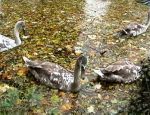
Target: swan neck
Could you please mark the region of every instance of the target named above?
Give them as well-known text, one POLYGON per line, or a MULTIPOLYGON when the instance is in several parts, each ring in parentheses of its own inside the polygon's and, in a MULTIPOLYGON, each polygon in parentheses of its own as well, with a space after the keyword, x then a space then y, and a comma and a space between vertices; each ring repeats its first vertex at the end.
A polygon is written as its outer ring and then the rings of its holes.
POLYGON ((21 40, 19 34, 19 32, 16 26, 14 29, 15 41, 16 45, 20 45, 21 44, 21 40))
POLYGON ((78 84, 79 82, 79 77, 81 74, 81 68, 78 63, 78 61, 75 66, 74 75, 74 84, 78 84))
POLYGON ((148 16, 146 24, 147 29, 150 25, 150 12, 148 12, 148 16))

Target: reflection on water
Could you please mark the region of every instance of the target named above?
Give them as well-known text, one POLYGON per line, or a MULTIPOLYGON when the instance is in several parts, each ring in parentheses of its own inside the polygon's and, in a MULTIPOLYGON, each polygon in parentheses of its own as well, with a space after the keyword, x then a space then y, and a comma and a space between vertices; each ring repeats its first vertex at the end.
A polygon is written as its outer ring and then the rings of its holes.
POLYGON ((106 1, 102 0, 85 0, 86 4, 85 5, 84 11, 85 9, 85 15, 87 16, 94 17, 98 17, 104 15, 106 12, 106 10, 108 6, 110 3, 109 1, 105 0, 106 1))
POLYGON ((82 31, 80 35, 79 36, 79 42, 77 44, 78 50, 80 46, 80 50, 90 57, 90 65, 92 65, 92 67, 99 66, 100 61, 99 60, 101 50, 103 50, 105 46, 105 44, 103 44, 103 38, 101 38, 100 33, 102 31, 100 25, 103 23, 105 23, 105 20, 102 19, 102 16, 106 14, 108 8, 111 2, 107 0, 85 0, 84 12, 85 18, 81 25, 82 31))

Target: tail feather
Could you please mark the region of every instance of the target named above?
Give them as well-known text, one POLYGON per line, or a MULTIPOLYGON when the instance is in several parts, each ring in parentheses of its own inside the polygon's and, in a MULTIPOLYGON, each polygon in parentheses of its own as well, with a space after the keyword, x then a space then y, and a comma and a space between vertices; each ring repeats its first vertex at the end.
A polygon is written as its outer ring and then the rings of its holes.
POLYGON ((35 61, 33 61, 24 56, 23 55, 23 59, 24 61, 26 66, 29 67, 42 68, 40 64, 35 61))
POLYGON ((94 73, 95 73, 99 76, 103 78, 104 76, 104 75, 101 70, 97 70, 93 69, 94 73))
POLYGON ((32 61, 27 58, 28 57, 23 56, 23 59, 26 65, 29 66, 31 62, 32 61))

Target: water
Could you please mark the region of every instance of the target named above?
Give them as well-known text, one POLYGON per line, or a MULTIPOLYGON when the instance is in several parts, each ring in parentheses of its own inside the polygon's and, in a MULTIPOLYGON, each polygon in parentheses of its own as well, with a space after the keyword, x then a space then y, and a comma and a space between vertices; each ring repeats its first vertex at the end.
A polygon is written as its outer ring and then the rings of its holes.
MULTIPOLYGON (((107 0, 62 0, 24 0, 20 1, 16 0, 12 1, 10 0, 6 0, 2 2, 2 11, 4 14, 1 19, 0 33, 9 37, 14 38, 13 31, 14 24, 19 20, 25 20, 30 37, 29 39, 22 39, 22 45, 13 49, 0 54, 1 59, 0 62, 0 66, 2 71, 0 76, 11 86, 16 88, 19 93, 19 98, 9 111, 15 110, 18 107, 22 107, 21 112, 25 110, 31 113, 46 113, 50 112, 63 113, 69 112, 74 113, 85 113, 91 105, 94 109, 95 113, 101 113, 112 114, 124 109, 127 108, 131 98, 135 98, 137 96, 136 91, 139 89, 136 84, 122 85, 124 84, 111 84, 103 83, 101 88, 98 92, 98 96, 91 97, 87 95, 80 94, 78 97, 74 94, 58 92, 54 90, 49 91, 49 88, 39 84, 30 79, 26 75, 26 70, 21 56, 26 56, 33 59, 38 59, 51 61, 59 64, 68 69, 73 69, 76 57, 77 57, 74 53, 74 48, 78 49, 85 53, 89 58, 89 63, 87 72, 92 78, 93 76, 91 69, 105 66, 108 64, 122 58, 128 58, 135 63, 139 63, 143 58, 147 56, 150 47, 149 32, 135 38, 131 38, 120 43, 119 40, 113 36, 115 32, 130 22, 135 21, 140 22, 144 21, 148 8, 148 7, 138 4, 133 0, 127 2, 123 0, 118 1, 118 0, 111 1, 107 0), (38 105, 34 99, 29 101, 25 95, 29 93, 36 101, 36 96, 33 95, 37 93, 44 96, 43 97, 38 105), (32 92, 26 90, 34 86, 36 88, 35 93, 31 91, 32 92), (104 50, 108 51, 103 56, 99 53, 104 50)), ((4 98, 6 94, 0 94, 4 98)))

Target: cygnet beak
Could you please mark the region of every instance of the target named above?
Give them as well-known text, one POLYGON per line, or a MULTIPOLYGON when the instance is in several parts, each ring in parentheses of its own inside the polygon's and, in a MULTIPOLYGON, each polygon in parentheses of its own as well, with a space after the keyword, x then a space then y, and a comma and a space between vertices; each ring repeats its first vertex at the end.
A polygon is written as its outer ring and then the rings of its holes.
POLYGON ((23 35, 24 33, 23 38, 25 39, 29 38, 29 35, 26 29, 27 28, 23 28, 23 35))

